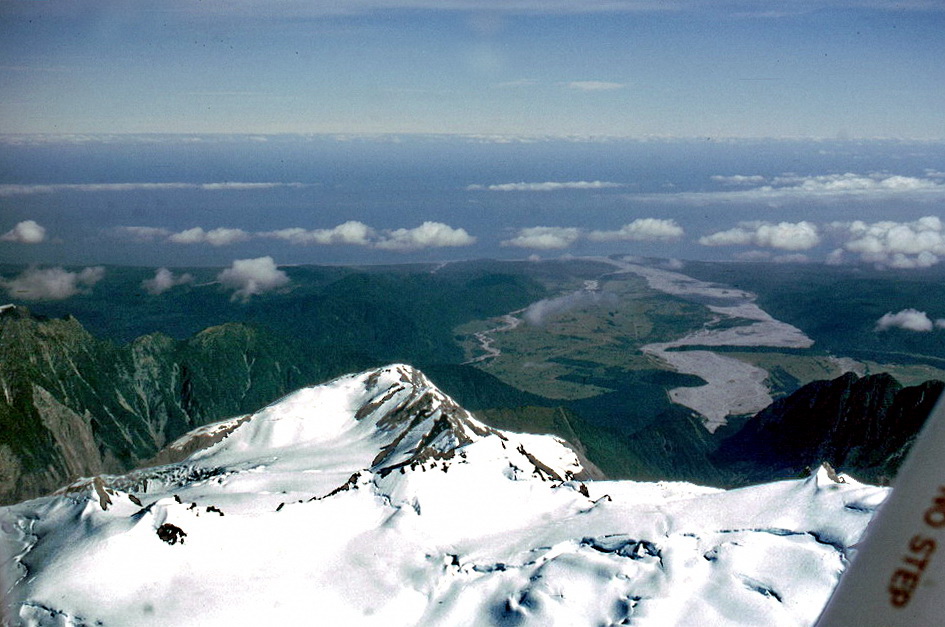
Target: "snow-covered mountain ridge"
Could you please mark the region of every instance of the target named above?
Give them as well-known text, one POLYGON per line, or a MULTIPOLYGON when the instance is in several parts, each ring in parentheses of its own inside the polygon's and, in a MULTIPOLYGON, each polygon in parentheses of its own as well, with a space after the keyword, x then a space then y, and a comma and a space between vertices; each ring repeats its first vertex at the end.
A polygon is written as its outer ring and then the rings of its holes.
POLYGON ((847 562, 851 548, 887 492, 823 470, 808 478, 728 491, 677 483, 586 481, 577 455, 556 437, 508 433, 487 427, 434 387, 417 369, 395 364, 296 392, 256 413, 203 427, 170 447, 194 452, 181 461, 131 473, 82 480, 53 495, 0 509, 0 537, 8 623, 30 625, 195 625, 268 624, 432 625, 806 625, 813 622, 847 562))

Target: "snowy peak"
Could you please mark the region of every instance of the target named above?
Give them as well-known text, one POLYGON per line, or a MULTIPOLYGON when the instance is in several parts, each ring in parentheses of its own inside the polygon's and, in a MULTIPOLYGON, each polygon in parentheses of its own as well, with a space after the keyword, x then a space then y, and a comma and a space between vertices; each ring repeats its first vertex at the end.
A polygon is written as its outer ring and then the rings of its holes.
POLYGON ((379 468, 405 462, 414 455, 441 456, 492 432, 439 390, 418 370, 403 364, 339 378, 329 383, 298 390, 252 415, 239 419, 239 424, 228 421, 202 428, 198 432, 227 432, 222 440, 205 451, 195 454, 194 459, 222 458, 231 463, 237 457, 265 456, 278 452, 341 447, 362 453, 369 449, 377 451, 366 466, 379 468))
POLYGON ((479 422, 468 412, 439 390, 420 371, 408 366, 397 365, 369 373, 365 379, 365 388, 375 394, 374 398, 361 406, 355 414, 355 419, 374 425, 378 433, 391 437, 371 463, 375 470, 391 469, 410 463, 421 463, 430 459, 451 458, 458 448, 490 435, 498 433, 479 422))
POLYGON ((182 450, 202 440, 210 445, 180 461, 119 476, 93 477, 50 496, 0 509, 0 580, 5 581, 10 624, 206 625, 309 623, 317 607, 318 621, 349 625, 721 625, 809 625, 816 617, 886 490, 862 485, 825 467, 808 479, 726 491, 684 484, 570 480, 582 471, 575 454, 555 437, 509 433, 484 426, 411 367, 396 364, 300 390, 253 414, 202 427, 174 445, 182 450))
POLYGON ((173 480, 219 472, 240 472, 255 468, 281 472, 305 472, 318 479, 306 483, 310 495, 325 495, 351 484, 353 475, 385 477, 396 471, 437 469, 445 473, 456 464, 468 464, 471 458, 478 459, 477 468, 487 467, 514 479, 531 478, 561 482, 584 475, 576 454, 562 441, 553 437, 506 433, 486 426, 437 388, 417 368, 398 364, 342 377, 328 383, 298 390, 256 413, 204 426, 173 443, 167 451, 194 452, 180 461, 174 474, 164 467, 132 474, 156 478, 172 476, 173 480))

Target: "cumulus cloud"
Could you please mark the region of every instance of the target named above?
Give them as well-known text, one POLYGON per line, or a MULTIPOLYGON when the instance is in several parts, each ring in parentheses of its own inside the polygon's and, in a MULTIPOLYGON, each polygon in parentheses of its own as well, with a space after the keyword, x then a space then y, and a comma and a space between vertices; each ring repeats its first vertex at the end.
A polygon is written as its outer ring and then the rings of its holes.
POLYGON ((565 190, 592 190, 624 187, 619 183, 595 180, 594 181, 534 182, 530 183, 524 182, 486 185, 478 184, 469 185, 466 189, 470 191, 493 191, 516 192, 522 191, 529 192, 543 192, 565 190))
POLYGON ((581 234, 580 229, 568 227, 551 227, 540 226, 536 227, 521 228, 515 237, 502 242, 502 246, 511 246, 542 250, 564 249, 568 247, 578 240, 581 234))
POLYGON ((945 225, 937 216, 927 216, 915 221, 908 222, 883 221, 872 223, 857 221, 846 223, 834 223, 830 226, 847 239, 841 248, 858 256, 860 261, 900 268, 912 268, 929 267, 936 264, 945 252, 945 225))
POLYGON ((141 287, 150 294, 155 295, 159 295, 177 286, 191 283, 195 280, 192 275, 187 273, 177 276, 170 270, 162 267, 156 271, 155 276, 142 282, 141 287))
POLYGON ((460 247, 475 244, 476 238, 470 235, 463 228, 454 228, 441 222, 427 221, 420 226, 410 229, 399 229, 387 231, 383 237, 375 243, 375 247, 380 249, 404 252, 433 247, 460 247))
POLYGON ((566 84, 569 88, 581 91, 610 91, 624 88, 626 85, 622 83, 603 81, 593 81, 573 81, 566 84))
POLYGON ((683 228, 674 220, 668 219, 642 218, 625 225, 621 229, 614 231, 593 231, 588 234, 588 239, 595 241, 656 241, 675 240, 681 238, 684 234, 683 228))
POLYGON ((820 244, 821 240, 817 225, 806 221, 795 223, 783 222, 776 224, 761 222, 746 222, 733 229, 718 232, 699 238, 699 243, 705 246, 718 246, 747 245, 793 251, 808 250, 820 244))
POLYGON ((295 244, 301 245, 316 244, 322 245, 337 244, 345 244, 369 246, 374 235, 374 230, 364 223, 357 221, 349 221, 330 229, 319 229, 309 230, 301 228, 289 228, 260 234, 261 236, 279 239, 295 244))
POLYGON ((172 234, 167 238, 169 242, 180 244, 198 244, 207 243, 213 246, 224 246, 249 240, 251 235, 242 229, 226 228, 217 228, 207 231, 200 227, 196 227, 177 233, 172 234))
POLYGON ((60 184, 8 184, 0 185, 0 197, 67 192, 97 193, 106 192, 161 191, 188 190, 219 191, 239 191, 268 189, 285 187, 292 188, 306 187, 306 184, 294 182, 290 183, 264 182, 231 182, 197 183, 171 182, 160 183, 135 182, 131 183, 60 184))
POLYGON ((27 244, 34 244, 43 242, 46 238, 46 229, 35 221, 31 220, 26 220, 18 223, 9 231, 0 236, 0 241, 6 241, 27 244))
POLYGON ((879 174, 863 175, 850 173, 813 176, 800 176, 792 175, 777 177, 771 182, 774 187, 789 190, 793 189, 811 194, 851 194, 879 192, 941 191, 942 185, 932 180, 908 176, 879 174))
POLYGON ((278 269, 272 257, 267 256, 259 258, 234 260, 230 268, 225 269, 217 275, 217 279, 224 287, 235 290, 230 300, 239 300, 246 301, 253 296, 265 293, 286 286, 290 281, 286 273, 278 269))
POLYGON ((917 332, 928 332, 933 330, 933 328, 941 328, 945 327, 945 319, 939 319, 934 322, 928 317, 927 313, 911 308, 894 313, 890 312, 881 317, 877 322, 875 328, 877 332, 888 330, 892 328, 897 328, 917 332))
POLYGON ((462 228, 455 228, 440 222, 428 221, 415 228, 392 229, 381 232, 359 221, 349 221, 328 229, 307 229, 296 227, 264 232, 249 232, 235 228, 218 228, 207 230, 199 226, 175 233, 163 228, 139 226, 125 226, 111 229, 118 236, 139 241, 150 241, 161 240, 177 244, 208 244, 214 246, 221 246, 238 243, 258 238, 278 239, 295 245, 356 245, 394 251, 411 251, 426 248, 467 246, 476 242, 476 238, 462 228))
POLYGON ((0 278, 0 287, 6 290, 11 297, 28 301, 63 300, 79 293, 87 291, 105 276, 105 267, 97 266, 86 268, 79 272, 72 272, 59 267, 43 269, 31 267, 12 279, 0 278))

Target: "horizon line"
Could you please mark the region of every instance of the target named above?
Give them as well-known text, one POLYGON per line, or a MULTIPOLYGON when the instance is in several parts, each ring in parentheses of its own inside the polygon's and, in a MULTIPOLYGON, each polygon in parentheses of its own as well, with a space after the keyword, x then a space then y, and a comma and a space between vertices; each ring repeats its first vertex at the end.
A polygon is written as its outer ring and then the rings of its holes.
POLYGON ((716 135, 708 134, 686 135, 656 134, 619 135, 584 133, 494 133, 472 132, 409 132, 391 131, 387 132, 353 131, 349 132, 327 131, 248 132, 204 131, 189 132, 165 131, 122 132, 97 131, 93 132, 0 132, 0 144, 83 143, 138 140, 187 140, 195 142, 227 139, 265 142, 271 139, 297 139, 347 141, 362 140, 435 139, 456 139, 482 143, 534 143, 559 141, 579 143, 638 142, 825 142, 849 143, 862 142, 945 143, 945 137, 865 136, 836 135, 832 136, 804 135, 716 135))

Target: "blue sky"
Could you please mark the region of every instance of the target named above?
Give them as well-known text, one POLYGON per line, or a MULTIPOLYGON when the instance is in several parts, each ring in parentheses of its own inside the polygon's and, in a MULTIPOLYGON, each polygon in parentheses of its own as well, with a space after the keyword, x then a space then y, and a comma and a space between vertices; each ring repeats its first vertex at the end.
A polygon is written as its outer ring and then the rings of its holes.
POLYGON ((83 293, 107 275, 100 263, 161 267, 148 292, 179 288, 188 275, 171 269, 200 266, 230 267, 229 276, 276 290, 284 286, 279 264, 436 262, 482 257, 517 258, 625 254, 681 259, 856 263, 903 269, 930 268, 945 259, 945 5, 939 0, 794 0, 546 0, 351 0, 344 2, 216 0, 0 0, 0 262, 31 267, 0 274, 0 288, 13 298, 52 300, 83 293))
POLYGON ((484 0, 361 0, 353 2, 245 2, 0 0, 0 133, 449 133, 720 137, 848 137, 945 138, 945 6, 936 0, 908 2, 850 1, 642 2, 623 0, 489 2, 484 0))

